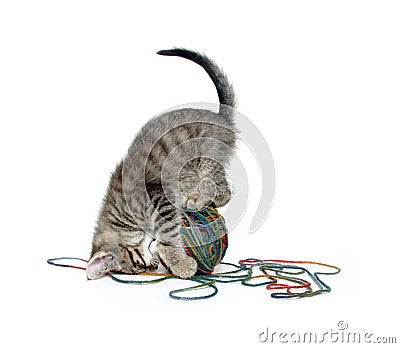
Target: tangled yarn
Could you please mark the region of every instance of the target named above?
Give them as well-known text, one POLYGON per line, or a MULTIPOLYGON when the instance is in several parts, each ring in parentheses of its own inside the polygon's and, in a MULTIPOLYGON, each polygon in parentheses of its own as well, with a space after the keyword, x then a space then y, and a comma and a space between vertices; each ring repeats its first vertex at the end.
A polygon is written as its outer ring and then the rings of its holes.
MULTIPOLYGON (((200 211, 188 211, 182 212, 182 227, 181 232, 186 253, 195 259, 198 265, 198 273, 185 281, 192 281, 195 285, 169 291, 169 297, 178 300, 199 300, 214 297, 218 292, 217 283, 240 283, 245 286, 252 287, 264 286, 267 290, 272 291, 271 297, 277 299, 288 299, 309 297, 330 292, 332 288, 320 279, 320 275, 332 275, 340 273, 340 268, 327 264, 311 261, 266 260, 251 258, 241 260, 236 264, 221 261, 225 254, 228 244, 227 229, 223 218, 214 208, 208 207, 200 211), (210 293, 193 296, 188 296, 183 294, 206 288, 210 293), (215 273, 214 269, 219 263, 229 270, 215 273), (317 267, 324 269, 312 272, 304 266, 317 267)), ((118 283, 139 285, 154 284, 170 279, 179 278, 169 273, 153 273, 146 272, 135 275, 132 279, 121 279, 114 274, 108 273, 110 278, 118 283), (147 276, 144 280, 143 276, 147 276)), ((87 263, 85 259, 66 257, 47 259, 48 264, 61 267, 68 267, 83 270, 87 267, 58 263, 63 260, 72 260, 87 263)))
MULTIPOLYGON (((272 291, 271 297, 275 299, 289 299, 309 297, 331 292, 331 287, 321 280, 320 275, 334 275, 340 273, 340 268, 327 264, 311 261, 260 260, 260 259, 248 258, 250 259, 240 260, 238 265, 231 263, 222 262, 220 263, 232 269, 228 271, 202 275, 196 275, 187 280, 197 283, 196 285, 170 291, 168 297, 178 300, 200 300, 210 298, 214 296, 218 293, 217 283, 238 283, 250 287, 256 287, 265 286, 267 290, 272 291), (209 289, 211 292, 205 295, 191 296, 184 296, 180 294, 196 291, 205 288, 209 289), (302 265, 310 265, 323 267, 325 271, 320 271, 311 272, 302 265), (256 275, 257 270, 262 273, 256 275)), ((170 279, 177 279, 177 277, 171 274, 149 273, 145 272, 135 276, 135 279, 128 280, 119 278, 115 275, 110 273, 107 275, 114 281, 125 284, 142 285, 146 285, 158 283, 170 279), (152 279, 140 280, 142 276, 150 276, 152 279)), ((58 261, 65 260, 78 260, 82 262, 87 263, 85 259, 66 257, 48 259, 47 263, 55 266, 68 267, 85 270, 85 267, 80 267, 66 264, 58 263, 58 261)))
POLYGON ((198 274, 211 274, 214 270, 215 266, 219 264, 224 256, 228 245, 228 233, 224 218, 220 215, 216 209, 208 207, 199 211, 182 211, 182 226, 181 233, 185 250, 187 254, 196 260, 198 267, 198 274))

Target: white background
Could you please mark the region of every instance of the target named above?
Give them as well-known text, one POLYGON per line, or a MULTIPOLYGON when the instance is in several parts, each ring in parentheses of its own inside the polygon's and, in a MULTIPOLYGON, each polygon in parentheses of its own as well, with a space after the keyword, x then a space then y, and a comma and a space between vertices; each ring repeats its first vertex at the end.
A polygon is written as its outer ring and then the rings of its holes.
POLYGON ((121 1, 2 1, 0 7, 0 113, 2 270, 2 346, 74 347, 205 346, 260 346, 258 335, 267 328, 280 332, 336 330, 338 320, 348 321, 350 330, 400 337, 395 311, 398 307, 398 251, 400 179, 399 153, 400 83, 400 4, 394 1, 211 1, 121 1), (331 294, 295 301, 273 300, 264 288, 249 288, 238 285, 221 285, 218 297, 202 302, 181 302, 168 299, 168 291, 181 285, 173 282, 144 287, 126 286, 107 279, 88 282, 83 271, 52 267, 46 264, 46 258, 60 256, 88 257, 95 220, 111 171, 125 152, 137 130, 151 116, 175 105, 192 102, 217 102, 217 97, 212 84, 202 69, 183 59, 157 56, 155 51, 173 46, 186 47, 205 52, 222 66, 234 84, 239 100, 239 110, 257 125, 269 144, 275 162, 277 182, 274 204, 264 226, 253 235, 248 234, 249 221, 257 203, 260 180, 251 158, 246 162, 245 149, 241 148, 250 183, 251 203, 244 219, 232 233, 226 260, 234 262, 245 257, 315 260, 335 264, 344 269, 340 275, 324 279, 334 288, 331 294))

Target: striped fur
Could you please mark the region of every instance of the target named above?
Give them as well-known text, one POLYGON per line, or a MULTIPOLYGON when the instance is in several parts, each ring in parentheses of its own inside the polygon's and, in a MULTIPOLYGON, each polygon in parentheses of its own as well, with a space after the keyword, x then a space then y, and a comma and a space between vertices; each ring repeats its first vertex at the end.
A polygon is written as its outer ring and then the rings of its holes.
POLYGON ((144 254, 142 244, 146 233, 157 240, 157 254, 174 274, 183 278, 188 278, 196 272, 197 266, 195 261, 186 254, 182 246, 181 225, 181 210, 189 209, 197 210, 212 202, 217 208, 224 205, 230 200, 231 192, 225 170, 234 152, 236 141, 236 133, 234 120, 235 96, 226 76, 215 63, 205 56, 196 52, 182 49, 158 51, 160 55, 179 56, 195 62, 204 68, 216 86, 220 103, 219 113, 206 110, 189 108, 179 109, 159 115, 148 121, 135 137, 125 157, 117 166, 111 177, 108 189, 104 199, 93 238, 92 256, 88 264, 87 273, 89 279, 99 278, 110 270, 128 273, 138 273, 155 265, 144 254))

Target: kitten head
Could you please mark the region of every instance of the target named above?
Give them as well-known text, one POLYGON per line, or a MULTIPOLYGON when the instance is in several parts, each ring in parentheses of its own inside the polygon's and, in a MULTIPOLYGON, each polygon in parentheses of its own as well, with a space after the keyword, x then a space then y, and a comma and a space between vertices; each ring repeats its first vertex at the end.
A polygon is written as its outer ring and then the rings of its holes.
POLYGON ((143 272, 147 270, 154 271, 154 262, 151 260, 146 261, 148 258, 143 249, 142 245, 135 245, 133 246, 119 246, 111 251, 99 251, 95 252, 87 264, 86 271, 88 279, 98 279, 106 275, 110 272, 118 272, 128 274, 135 274, 143 272))
POLYGON ((92 257, 87 264, 86 269, 87 279, 98 279, 106 275, 111 271, 118 271, 122 269, 121 265, 118 261, 116 256, 111 253, 106 252, 102 251, 98 251, 100 252, 95 253, 92 257))

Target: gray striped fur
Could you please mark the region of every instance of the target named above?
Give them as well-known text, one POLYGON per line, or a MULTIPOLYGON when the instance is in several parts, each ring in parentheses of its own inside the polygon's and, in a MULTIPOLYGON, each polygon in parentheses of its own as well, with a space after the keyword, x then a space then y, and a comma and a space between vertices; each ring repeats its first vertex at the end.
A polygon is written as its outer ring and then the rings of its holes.
POLYGON ((202 66, 215 84, 218 93, 220 104, 219 112, 190 108, 178 109, 154 117, 145 124, 135 137, 125 157, 117 166, 111 177, 94 232, 91 258, 87 267, 88 279, 98 279, 110 271, 118 271, 132 274, 155 268, 157 263, 145 256, 142 245, 146 233, 157 240, 157 255, 173 274, 186 279, 196 272, 197 264, 191 257, 187 256, 182 246, 180 231, 181 209, 201 209, 210 203, 218 207, 225 205, 230 200, 231 192, 225 170, 234 152, 236 141, 236 133, 234 119, 234 110, 236 103, 234 92, 226 76, 218 66, 206 56, 193 51, 181 49, 158 51, 162 55, 179 56, 193 61, 202 66))

